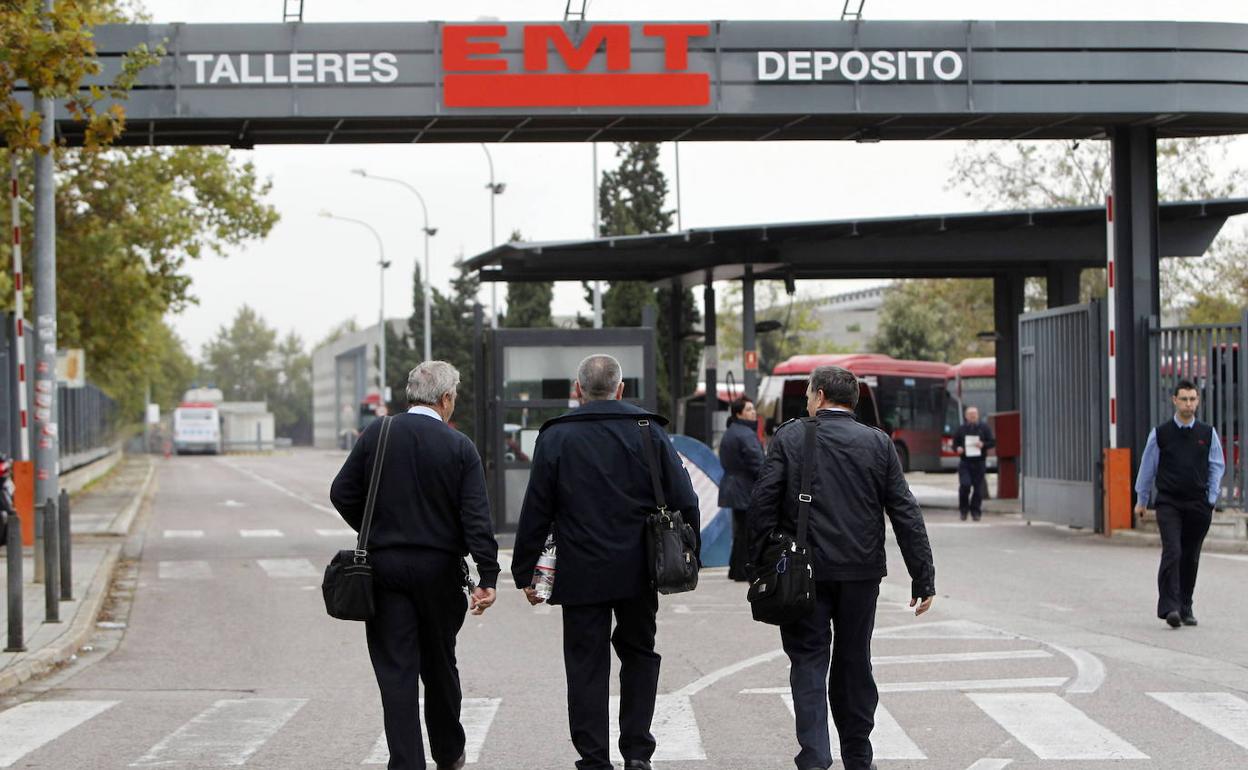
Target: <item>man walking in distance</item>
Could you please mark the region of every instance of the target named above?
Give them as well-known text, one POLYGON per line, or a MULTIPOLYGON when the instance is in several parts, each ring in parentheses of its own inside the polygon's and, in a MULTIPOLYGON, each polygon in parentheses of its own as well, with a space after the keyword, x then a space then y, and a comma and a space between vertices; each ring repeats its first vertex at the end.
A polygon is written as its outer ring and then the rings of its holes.
POLYGON ((953 445, 959 457, 959 508, 961 520, 966 521, 969 511, 974 521, 980 521, 982 514, 982 497, 985 484, 986 452, 995 446, 995 437, 987 422, 981 422, 978 407, 970 406, 965 409, 965 420, 955 431, 953 445))
POLYGON ((1162 554, 1158 577, 1158 597, 1157 614, 1174 629, 1182 625, 1197 626, 1193 610, 1193 596, 1202 544, 1210 526, 1225 467, 1223 450, 1216 428, 1195 418, 1200 395, 1192 382, 1183 379, 1176 385, 1172 397, 1175 415, 1151 431, 1141 458, 1135 488, 1137 496, 1136 514, 1143 514, 1155 483, 1157 495, 1154 499, 1158 526, 1162 542, 1162 554))
POLYGON ((719 488, 718 506, 732 509, 732 546, 728 574, 729 580, 748 581, 747 566, 749 559, 749 538, 746 518, 753 487, 762 465, 764 454, 757 433, 757 415, 754 404, 748 397, 743 396, 731 402, 728 426, 719 446, 719 454, 724 471, 719 488))
MULTIPOLYGON (((885 433, 854 421, 859 388, 855 375, 839 367, 821 366, 811 373, 807 393, 807 412, 818 419, 807 540, 816 587, 816 605, 808 616, 780 627, 782 645, 791 662, 790 679, 800 752, 794 757, 798 770, 825 770, 833 763, 827 717, 829 705, 837 731, 845 770, 873 769, 870 737, 879 696, 871 668, 871 642, 880 583, 886 572, 884 512, 890 520, 911 580, 912 606, 917 616, 929 610, 934 594, 934 563, 921 512, 906 483, 894 445, 885 433)), ((749 514, 754 564, 758 563, 774 533, 795 535, 801 485, 805 426, 795 419, 776 431, 754 492, 749 514)))
POLYGON ((665 419, 621 400, 623 389, 621 365, 609 355, 591 355, 580 363, 573 391, 581 406, 542 425, 533 455, 530 478, 521 511, 513 554, 513 577, 532 605, 542 602, 530 584, 547 535, 554 535, 557 559, 551 604, 562 606, 564 655, 571 740, 580 757, 575 766, 581 770, 609 770, 609 686, 611 645, 620 660, 619 748, 627 770, 649 770, 656 743, 650 731, 658 685, 660 657, 655 651, 657 595, 651 584, 644 539, 646 516, 655 509, 654 490, 641 441, 653 443, 668 509, 680 511, 695 533, 699 531, 699 503, 687 474, 661 426, 665 419))
MULTIPOLYGON (((410 371, 406 391, 411 407, 407 413, 394 416, 383 461, 367 550, 374 572, 375 617, 366 623, 367 644, 381 695, 390 770, 422 770, 426 767, 419 709, 419 683, 424 682, 425 719, 432 756, 439 770, 463 768, 465 761, 465 732, 460 722, 461 690, 455 654, 456 638, 468 609, 478 616, 494 603, 496 581, 500 570, 481 461, 470 439, 447 425, 455 408, 459 374, 452 365, 439 361, 426 361, 410 371), (462 557, 471 552, 479 573, 479 585, 465 598, 466 565, 462 557)), ((349 525, 359 531, 382 422, 378 419, 363 431, 331 487, 331 501, 349 525)))

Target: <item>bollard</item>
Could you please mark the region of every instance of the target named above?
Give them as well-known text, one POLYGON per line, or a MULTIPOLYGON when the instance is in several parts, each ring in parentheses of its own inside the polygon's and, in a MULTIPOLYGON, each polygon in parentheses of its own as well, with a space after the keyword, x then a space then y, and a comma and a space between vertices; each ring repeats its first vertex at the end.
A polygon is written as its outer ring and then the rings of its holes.
POLYGON ((8 642, 5 652, 25 652, 23 622, 23 568, 22 537, 20 519, 16 513, 10 513, 7 523, 7 540, 6 547, 8 642))
POLYGON ((45 546, 45 623, 59 623, 60 579, 60 570, 59 525, 56 502, 50 497, 42 507, 42 516, 44 520, 45 546))
POLYGON ((72 546, 70 518, 70 505, 68 492, 63 489, 60 493, 58 509, 59 525, 60 597, 64 601, 73 600, 72 570, 72 546))

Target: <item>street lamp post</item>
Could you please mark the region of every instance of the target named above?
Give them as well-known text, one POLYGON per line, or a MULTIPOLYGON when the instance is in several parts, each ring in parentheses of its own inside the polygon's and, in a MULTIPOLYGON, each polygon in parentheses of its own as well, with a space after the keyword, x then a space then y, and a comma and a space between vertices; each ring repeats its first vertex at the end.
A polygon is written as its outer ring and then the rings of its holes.
MULTIPOLYGON (((495 183, 494 168, 491 153, 483 142, 480 146, 485 152, 489 166, 490 181, 485 188, 491 191, 490 200, 490 226, 491 248, 496 247, 495 213, 495 197, 502 194, 506 188, 506 183, 495 183)), ((490 319, 491 327, 497 329, 498 323, 497 282, 491 282, 491 315, 490 319)))
POLYGON ((420 192, 410 184, 400 179, 370 174, 365 169, 355 169, 351 172, 362 177, 398 184, 406 188, 416 196, 421 205, 424 221, 423 233, 424 238, 423 297, 424 354, 423 360, 427 361, 432 360, 431 343, 431 284, 429 250, 429 238, 437 233, 437 228, 430 228, 427 206, 420 192))
POLYGON ((377 230, 366 222, 357 219, 339 216, 324 210, 319 215, 323 217, 356 224, 366 228, 371 232, 377 243, 379 251, 379 266, 380 290, 379 313, 379 384, 380 396, 384 404, 388 401, 386 378, 386 342, 384 304, 385 270, 392 264, 385 259, 383 242, 377 230))

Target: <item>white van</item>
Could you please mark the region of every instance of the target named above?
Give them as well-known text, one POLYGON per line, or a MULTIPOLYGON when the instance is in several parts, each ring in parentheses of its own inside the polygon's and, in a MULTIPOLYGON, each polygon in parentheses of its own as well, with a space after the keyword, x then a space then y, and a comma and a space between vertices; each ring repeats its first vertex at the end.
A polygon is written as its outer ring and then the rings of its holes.
POLYGON ((195 452, 218 454, 222 452, 221 416, 216 404, 207 402, 184 402, 175 409, 173 415, 173 448, 176 454, 195 452))

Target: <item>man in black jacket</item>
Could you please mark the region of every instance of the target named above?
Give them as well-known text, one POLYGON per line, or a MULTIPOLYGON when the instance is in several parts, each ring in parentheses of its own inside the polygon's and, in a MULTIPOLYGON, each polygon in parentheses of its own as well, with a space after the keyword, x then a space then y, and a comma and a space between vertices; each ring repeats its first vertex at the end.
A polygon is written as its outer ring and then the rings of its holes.
POLYGON ((989 424, 980 420, 979 408, 972 406, 965 409, 965 420, 955 431, 953 445, 959 457, 959 507, 961 520, 966 521, 969 512, 974 521, 980 521, 982 513, 982 499, 985 482, 986 452, 995 446, 995 438, 989 424))
MULTIPOLYGON (((934 595, 934 564, 921 512, 907 485, 893 443, 885 433, 854 421, 859 390, 856 376, 840 367, 824 366, 811 373, 807 393, 809 414, 818 420, 807 540, 816 584, 816 608, 806 617, 781 627, 782 645, 791 662, 790 678, 800 750, 794 759, 799 770, 824 770, 832 764, 827 714, 830 705, 846 770, 866 770, 873 767, 870 737, 879 696, 871 669, 871 641, 880 582, 886 573, 884 511, 889 518, 912 581, 912 603, 917 616, 928 610, 934 595)), ((794 419, 776 431, 754 493, 749 514, 754 562, 759 568, 763 552, 774 533, 796 534, 805 427, 794 419)))
MULTIPOLYGON (((412 369, 408 379, 409 412, 393 418, 382 466, 367 550, 374 570, 375 617, 366 623, 367 644, 381 694, 391 770, 425 769, 419 709, 419 683, 425 682, 425 719, 432 756, 439 770, 464 766, 465 733, 460 722, 461 691, 455 655, 456 638, 468 607, 478 616, 493 604, 500 570, 481 461, 471 441, 446 423, 454 412, 459 373, 448 363, 430 360, 412 369), (464 556, 471 552, 479 573, 479 585, 465 599, 464 556)), ((330 496, 335 508, 355 530, 361 527, 373 459, 378 449, 381 419, 367 426, 332 484, 330 496)))
POLYGON ((732 547, 729 565, 728 578, 738 581, 748 580, 749 542, 747 516, 752 490, 762 466, 764 455, 757 433, 757 415, 753 402, 748 397, 742 396, 731 403, 727 430, 721 440, 719 454, 724 471, 719 488, 718 505, 732 509, 732 547))
POLYGON ((571 739, 581 758, 575 765, 581 770, 606 770, 612 767, 609 751, 609 703, 610 649, 613 644, 620 661, 620 751, 629 770, 649 770, 656 743, 650 731, 658 685, 660 657, 655 651, 657 595, 650 583, 644 538, 646 516, 657 507, 641 441, 651 441, 660 465, 660 474, 668 510, 679 510, 695 533, 700 531, 699 504, 686 471, 662 429, 665 419, 621 400, 623 385, 620 364, 610 356, 594 355, 581 362, 573 392, 582 406, 543 425, 534 451, 528 488, 522 506, 513 554, 513 577, 533 605, 541 602, 530 583, 548 533, 554 535, 556 546, 556 574, 550 602, 563 607, 563 642, 571 739))

